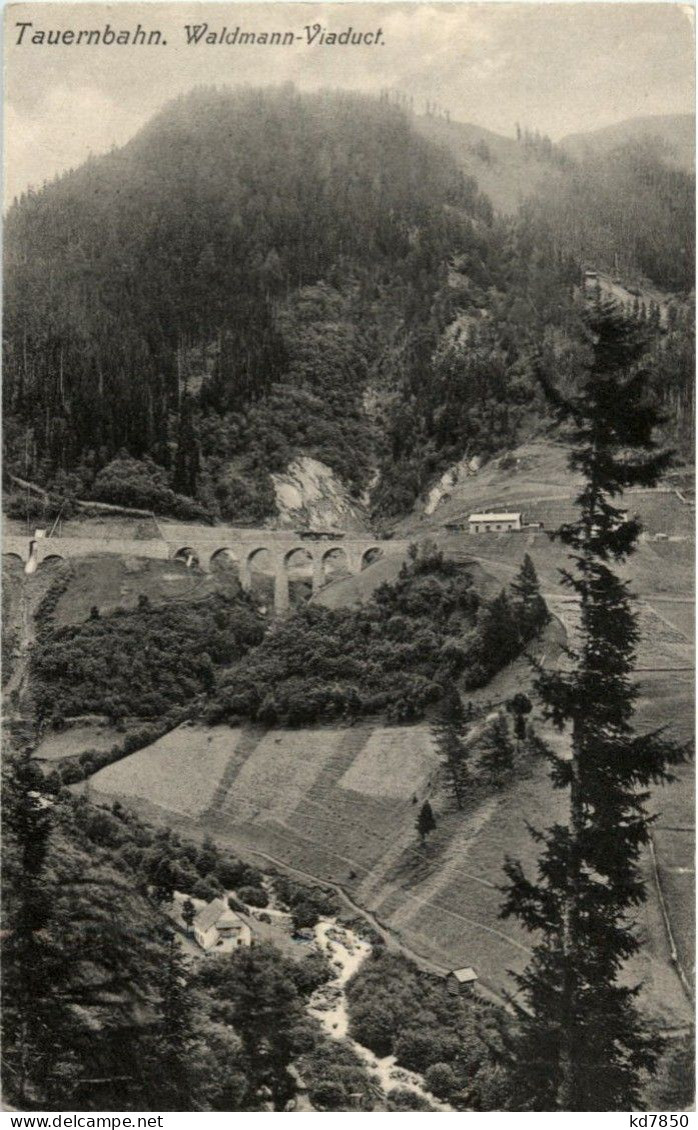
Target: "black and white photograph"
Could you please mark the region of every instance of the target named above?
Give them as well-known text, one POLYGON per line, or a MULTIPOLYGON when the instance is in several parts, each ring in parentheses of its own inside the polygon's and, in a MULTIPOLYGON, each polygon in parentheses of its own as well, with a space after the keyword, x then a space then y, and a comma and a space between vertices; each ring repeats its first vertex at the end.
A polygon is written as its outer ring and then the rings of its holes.
POLYGON ((187 3, 36 3, 4 7, 2 694, 1 1082, 4 1126, 185 1128, 214 1113, 492 1114, 623 1112, 619 1126, 689 1128, 694 1116, 695 934, 694 659, 695 627, 695 8, 679 3, 187 3))

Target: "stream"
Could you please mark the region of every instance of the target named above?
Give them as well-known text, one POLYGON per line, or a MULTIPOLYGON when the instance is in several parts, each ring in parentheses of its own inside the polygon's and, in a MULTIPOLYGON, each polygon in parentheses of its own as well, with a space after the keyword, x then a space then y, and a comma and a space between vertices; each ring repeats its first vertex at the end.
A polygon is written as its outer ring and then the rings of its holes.
POLYGON ((310 999, 309 1012, 318 1019, 329 1036, 339 1040, 346 1039, 356 1054, 363 1062, 386 1095, 391 1089, 401 1088, 415 1092, 440 1111, 453 1111, 453 1107, 440 1101, 427 1090, 422 1075, 396 1065, 395 1055, 379 1057, 369 1049, 356 1042, 349 1034, 349 1020, 345 988, 347 983, 371 953, 371 945, 349 928, 338 925, 335 919, 322 919, 315 928, 315 938, 319 949, 328 959, 335 973, 334 978, 315 991, 310 999))

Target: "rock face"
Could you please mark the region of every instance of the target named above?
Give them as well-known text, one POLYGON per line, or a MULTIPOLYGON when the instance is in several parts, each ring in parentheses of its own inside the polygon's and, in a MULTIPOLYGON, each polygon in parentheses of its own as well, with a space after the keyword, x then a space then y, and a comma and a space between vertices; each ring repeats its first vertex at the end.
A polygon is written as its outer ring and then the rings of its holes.
POLYGON ((274 526, 280 528, 298 528, 352 531, 365 531, 368 527, 368 516, 366 508, 362 501, 352 498, 349 492, 328 466, 311 457, 301 456, 292 462, 284 473, 273 474, 278 516, 274 521, 274 526))
POLYGON ((475 456, 469 459, 464 458, 447 470, 429 492, 424 508, 424 512, 427 516, 431 516, 442 501, 449 498, 451 490, 458 482, 465 478, 476 474, 480 467, 480 458, 475 456))

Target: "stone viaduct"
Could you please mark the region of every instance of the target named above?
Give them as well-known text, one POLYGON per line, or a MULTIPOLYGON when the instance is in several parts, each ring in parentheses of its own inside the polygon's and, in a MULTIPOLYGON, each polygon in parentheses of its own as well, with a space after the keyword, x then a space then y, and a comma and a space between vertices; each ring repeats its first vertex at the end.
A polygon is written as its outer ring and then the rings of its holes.
POLYGON ((279 614, 289 609, 289 571, 300 554, 307 568, 309 558, 312 569, 312 591, 317 592, 327 580, 328 559, 342 558, 345 573, 358 574, 376 555, 405 557, 409 543, 405 540, 377 540, 361 534, 348 533, 337 537, 305 535, 293 531, 222 527, 207 527, 170 523, 161 523, 161 538, 133 540, 119 538, 3 536, 2 554, 18 557, 25 563, 25 572, 34 572, 43 562, 106 554, 129 557, 184 561, 187 565, 196 564, 203 572, 210 572, 214 559, 223 555, 237 565, 241 586, 247 591, 251 586, 253 569, 264 564, 264 572, 274 575, 274 609, 279 614))

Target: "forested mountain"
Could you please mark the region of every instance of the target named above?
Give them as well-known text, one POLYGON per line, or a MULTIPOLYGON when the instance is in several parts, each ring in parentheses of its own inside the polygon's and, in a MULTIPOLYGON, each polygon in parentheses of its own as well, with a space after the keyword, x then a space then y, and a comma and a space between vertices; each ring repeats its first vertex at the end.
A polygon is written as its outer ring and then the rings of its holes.
POLYGON ((533 209, 549 223, 556 244, 588 265, 634 277, 644 276, 666 290, 682 292, 692 290, 695 256, 695 118, 688 114, 633 119, 601 130, 570 136, 555 144, 534 130, 517 124, 512 139, 467 124, 429 117, 414 119, 420 132, 448 148, 466 173, 474 178, 499 212, 512 215, 522 208, 533 209))
POLYGON ((664 144, 650 136, 638 135, 613 148, 586 149, 578 161, 571 164, 564 184, 546 186, 532 204, 548 220, 557 241, 591 265, 620 273, 627 278, 647 278, 666 291, 685 292, 692 288, 695 268, 695 176, 666 159, 664 144))
MULTIPOLYGON (((302 95, 290 85, 273 89, 198 89, 166 106, 130 143, 17 200, 6 217, 4 387, 6 469, 53 490, 55 507, 75 496, 141 507, 188 518, 258 523, 276 512, 272 474, 303 453, 322 461, 382 520, 405 512, 438 473, 468 453, 486 456, 511 446, 545 416, 535 370, 565 368, 571 381, 584 363, 583 308, 576 291, 583 261, 595 250, 605 259, 614 245, 659 282, 682 290, 692 254, 686 243, 689 177, 641 153, 624 157, 607 182, 587 183, 585 170, 539 135, 520 129, 514 164, 548 170, 548 184, 516 217, 498 217, 448 137, 466 128, 431 118, 428 131, 401 106, 351 93, 302 95)), ((474 155, 495 185, 501 154, 479 136, 474 155)), ((690 350, 664 350, 674 368, 690 350)))
POLYGON ((608 153, 630 142, 654 142, 666 162, 690 174, 695 172, 695 116, 691 114, 659 115, 633 118, 601 129, 566 136, 559 143, 560 147, 575 158, 581 158, 588 154, 599 154, 608 153))
MULTIPOLYGON (((49 482, 60 472, 77 472, 76 489, 90 489, 94 475, 124 447, 134 457, 149 455, 172 473, 171 486, 227 517, 256 517, 268 507, 263 477, 282 466, 297 447, 318 455, 361 489, 368 482, 371 430, 361 404, 369 373, 385 364, 386 348, 400 324, 419 342, 449 257, 477 241, 476 230, 489 222, 492 209, 446 155, 415 136, 405 116, 394 108, 355 96, 301 97, 291 88, 267 91, 199 90, 167 107, 131 143, 26 196, 11 209, 6 222, 5 385, 9 467, 49 482)), ((401 341, 401 365, 413 365, 409 343, 401 341)))

